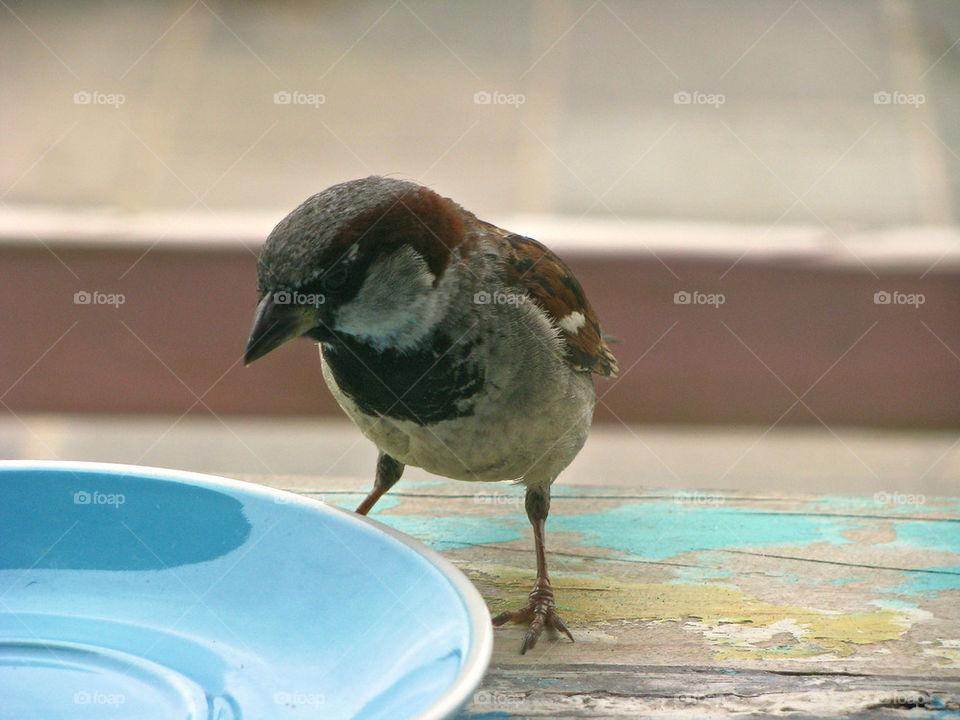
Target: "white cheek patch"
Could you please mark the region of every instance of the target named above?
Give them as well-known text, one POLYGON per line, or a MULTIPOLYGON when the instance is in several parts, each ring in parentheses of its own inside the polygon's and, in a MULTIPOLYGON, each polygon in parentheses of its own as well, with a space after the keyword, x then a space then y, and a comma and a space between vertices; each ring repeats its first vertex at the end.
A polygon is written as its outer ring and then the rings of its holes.
POLYGON ((581 312, 577 311, 564 317, 559 323, 560 328, 572 335, 576 334, 585 324, 585 317, 581 312))
POLYGON ((336 325, 338 330, 369 340, 376 346, 404 347, 412 346, 433 328, 441 314, 441 295, 433 287, 434 275, 429 271, 421 257, 409 248, 404 248, 388 256, 379 259, 370 267, 367 277, 355 298, 339 308, 336 325))

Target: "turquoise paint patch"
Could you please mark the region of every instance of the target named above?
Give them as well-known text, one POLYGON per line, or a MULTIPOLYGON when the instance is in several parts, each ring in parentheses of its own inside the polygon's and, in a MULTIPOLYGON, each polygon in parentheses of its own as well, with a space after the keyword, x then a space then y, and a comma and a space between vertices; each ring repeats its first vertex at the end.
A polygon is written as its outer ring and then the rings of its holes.
POLYGON ((798 647, 798 645, 792 644, 790 645, 781 645, 765 647, 762 650, 764 656, 775 655, 781 655, 788 656, 793 654, 798 647))
MULTIPOLYGON (((954 706, 948 709, 947 701, 939 695, 933 694, 925 707, 929 707, 936 711, 935 717, 939 720, 949 718, 957 718, 957 712, 954 706)), ((953 705, 953 697, 948 698, 953 705)))
POLYGON ((951 552, 960 554, 960 523, 952 522, 922 521, 896 521, 894 525, 897 537, 896 541, 888 544, 899 545, 908 544, 934 550, 951 552))
POLYGON ((582 515, 553 515, 548 522, 546 530, 579 533, 583 536, 583 544, 614 549, 645 559, 660 560, 687 553, 722 549, 782 545, 805 545, 824 542, 834 545, 849 544, 841 533, 863 527, 866 521, 849 518, 779 514, 733 507, 693 506, 669 502, 629 503, 609 511, 582 515))
POLYGON ((940 566, 928 568, 932 570, 938 570, 956 574, 949 574, 914 572, 899 573, 901 577, 905 578, 905 582, 894 588, 885 589, 884 592, 913 596, 919 596, 960 589, 960 566, 940 566))
MULTIPOLYGON (((526 534, 520 530, 521 525, 526 530, 526 523, 517 521, 516 526, 502 523, 484 516, 462 516, 444 517, 417 515, 384 515, 384 512, 389 511, 401 505, 403 499, 388 494, 381 498, 370 513, 371 517, 400 531, 413 536, 437 550, 459 549, 479 545, 495 543, 505 543, 524 538, 526 534)), ((353 511, 359 502, 353 497, 338 500, 335 506, 353 511)))
POLYGON ((807 507, 813 511, 820 510, 839 513, 857 510, 869 512, 876 515, 907 514, 922 514, 926 512, 951 512, 960 514, 960 503, 953 498, 927 497, 920 494, 893 493, 881 491, 871 496, 828 496, 809 503, 807 507))
MULTIPOLYGON (((527 537, 528 533, 520 531, 515 527, 498 522, 484 516, 459 516, 447 517, 408 515, 386 515, 377 517, 378 520, 401 532, 414 536, 436 550, 460 549, 480 545, 499 543, 507 543, 527 537)), ((532 547, 532 536, 530 540, 532 547)))
POLYGON ((700 567, 678 567, 673 569, 674 576, 669 582, 675 584, 683 584, 698 583, 710 580, 726 578, 733 576, 734 572, 714 568, 700 567))
POLYGON ((781 571, 765 571, 761 574, 783 583, 796 584, 805 584, 809 585, 813 584, 818 585, 820 581, 812 581, 807 578, 802 578, 798 575, 794 573, 781 571))
POLYGON ((894 609, 917 608, 919 604, 901 599, 887 598, 882 599, 869 601, 869 604, 875 605, 881 608, 894 609))

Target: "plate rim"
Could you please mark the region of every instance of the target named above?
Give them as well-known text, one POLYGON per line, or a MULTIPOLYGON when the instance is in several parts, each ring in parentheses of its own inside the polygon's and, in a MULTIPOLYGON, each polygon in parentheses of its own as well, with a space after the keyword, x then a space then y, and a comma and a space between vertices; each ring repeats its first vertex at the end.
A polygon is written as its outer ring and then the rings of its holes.
POLYGON ((486 602, 476 588, 460 569, 440 554, 420 541, 376 520, 301 494, 223 476, 193 471, 154 466, 94 461, 47 460, 15 459, 11 460, 0 460, 0 469, 70 470, 136 474, 153 474, 165 479, 181 479, 197 484, 230 489, 274 498, 283 497, 283 504, 297 504, 307 507, 319 507, 339 513, 350 522, 365 524, 399 542, 419 555, 436 567, 459 595, 466 608, 472 642, 460 672, 442 696, 416 716, 414 720, 439 720, 450 717, 466 705, 486 674, 493 651, 493 630, 486 602))

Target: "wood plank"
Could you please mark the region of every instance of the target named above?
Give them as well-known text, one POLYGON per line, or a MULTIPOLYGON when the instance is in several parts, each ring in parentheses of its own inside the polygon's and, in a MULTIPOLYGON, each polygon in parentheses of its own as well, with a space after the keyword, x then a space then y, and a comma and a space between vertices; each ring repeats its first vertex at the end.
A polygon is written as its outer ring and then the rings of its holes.
MULTIPOLYGON (((879 502, 875 498, 751 495, 746 493, 626 492, 623 488, 557 487, 547 526, 549 564, 560 611, 575 634, 576 643, 546 633, 536 648, 520 657, 521 626, 498 628, 490 673, 463 717, 636 717, 657 712, 684 717, 795 712, 811 717, 851 717, 879 708, 889 712, 960 709, 960 501, 953 498, 923 498, 922 502, 879 502)), ((477 486, 439 480, 404 484, 382 500, 374 517, 437 548, 470 577, 495 612, 522 605, 532 583, 535 568, 531 535, 522 506, 522 488, 502 484, 477 486)), ((350 509, 358 503, 369 484, 359 479, 260 478, 350 509)))
POLYGON ((696 667, 543 664, 528 668, 492 668, 461 718, 557 717, 594 718, 686 717, 691 718, 768 715, 819 718, 853 717, 882 710, 887 718, 899 710, 960 711, 960 677, 915 677, 892 675, 876 676, 834 673, 786 673, 755 671, 730 672, 723 669, 696 667))

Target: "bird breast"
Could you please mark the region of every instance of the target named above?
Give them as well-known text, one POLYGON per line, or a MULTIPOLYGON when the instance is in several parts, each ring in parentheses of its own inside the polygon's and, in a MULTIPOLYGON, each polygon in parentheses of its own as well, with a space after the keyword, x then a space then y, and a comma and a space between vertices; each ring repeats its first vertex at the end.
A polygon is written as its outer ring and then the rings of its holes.
POLYGON ((401 461, 439 475, 464 480, 517 480, 524 478, 550 482, 572 459, 583 445, 592 417, 594 390, 590 376, 573 370, 562 357, 554 328, 531 307, 489 306, 459 338, 448 328, 439 329, 433 342, 412 352, 378 350, 349 339, 321 345, 324 376, 336 400, 364 434, 382 450, 401 461))

